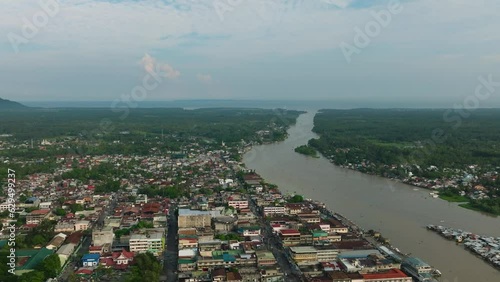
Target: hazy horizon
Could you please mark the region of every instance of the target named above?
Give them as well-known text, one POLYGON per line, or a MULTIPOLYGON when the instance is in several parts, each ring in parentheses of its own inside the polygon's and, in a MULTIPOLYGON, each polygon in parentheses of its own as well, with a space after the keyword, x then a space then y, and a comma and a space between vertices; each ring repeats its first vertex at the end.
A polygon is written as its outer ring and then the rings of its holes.
MULTIPOLYGON (((480 76, 500 83, 500 51, 494 46, 500 46, 499 18, 500 2, 492 0, 471 1, 393 0, 362 1, 358 0, 257 0, 253 1, 201 0, 68 0, 56 2, 52 0, 39 1, 2 1, 0 32, 0 81, 3 86, 0 97, 16 101, 113 101, 136 95, 135 102, 195 99, 338 101, 362 107, 373 105, 420 107, 452 107, 463 102, 477 91, 480 76)), ((481 100, 480 107, 500 106, 500 95, 490 95, 487 100, 481 100)))

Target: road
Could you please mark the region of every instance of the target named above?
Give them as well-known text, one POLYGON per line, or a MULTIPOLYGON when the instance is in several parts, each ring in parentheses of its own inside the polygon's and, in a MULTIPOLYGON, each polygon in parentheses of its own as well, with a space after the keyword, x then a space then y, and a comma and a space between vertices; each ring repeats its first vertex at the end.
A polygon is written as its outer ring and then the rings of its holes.
MULTIPOLYGON (((61 272, 59 276, 58 281, 68 281, 69 276, 73 273, 76 266, 80 266, 81 262, 76 260, 84 254, 87 254, 91 243, 91 235, 87 235, 82 238, 82 242, 79 250, 77 250, 77 253, 73 253, 69 259, 70 260, 65 267, 61 272)), ((116 196, 114 196, 113 199, 105 210, 101 214, 96 222, 92 228, 98 228, 103 226, 105 217, 113 211, 116 206, 116 196)))
POLYGON ((264 242, 267 247, 274 255, 276 259, 281 271, 285 274, 285 281, 290 282, 299 282, 303 281, 301 273, 287 251, 283 247, 280 240, 277 235, 272 232, 271 227, 267 222, 265 222, 258 209, 258 208, 253 200, 249 199, 250 207, 253 213, 258 217, 258 221, 262 228, 264 240, 264 242))
POLYGON ((178 281, 177 271, 178 265, 178 237, 177 239, 178 231, 178 225, 176 213, 177 209, 176 205, 171 205, 169 212, 168 223, 168 230, 166 243, 167 243, 166 251, 164 253, 164 274, 160 280, 170 282, 178 281))

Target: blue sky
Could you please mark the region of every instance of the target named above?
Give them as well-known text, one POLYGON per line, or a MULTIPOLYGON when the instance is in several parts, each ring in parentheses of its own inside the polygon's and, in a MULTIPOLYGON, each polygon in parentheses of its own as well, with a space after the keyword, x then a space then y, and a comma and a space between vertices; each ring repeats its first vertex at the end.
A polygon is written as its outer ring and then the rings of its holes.
MULTIPOLYGON (((1 97, 21 101, 65 101, 114 100, 141 84, 148 72, 146 67, 163 69, 165 73, 160 85, 147 93, 147 100, 200 99, 279 99, 348 100, 366 103, 401 102, 412 106, 433 103, 442 106, 452 106, 473 93, 480 75, 492 75, 500 82, 500 33, 499 0, 430 0, 398 1, 402 8, 370 41, 347 61, 341 47, 342 42, 354 46, 355 28, 363 29, 374 19, 373 12, 387 11, 391 1, 377 0, 81 0, 58 0, 58 10, 29 38, 23 37, 22 28, 36 16, 45 11, 38 1, 18 0, 3 0, 0 11, 0 71, 1 97), (23 41, 12 44, 13 38, 23 41)), ((500 88, 484 106, 500 105, 500 88)), ((51 3, 56 0, 42 0, 43 3, 51 3)))

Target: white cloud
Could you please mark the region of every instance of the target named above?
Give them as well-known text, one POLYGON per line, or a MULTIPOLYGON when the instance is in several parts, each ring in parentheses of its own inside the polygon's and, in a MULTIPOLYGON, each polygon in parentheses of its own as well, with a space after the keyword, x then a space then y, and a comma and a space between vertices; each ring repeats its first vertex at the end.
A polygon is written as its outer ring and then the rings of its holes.
POLYGON ((207 84, 212 83, 212 79, 211 75, 207 74, 197 74, 197 79, 202 82, 207 84))
POLYGON ((484 63, 500 63, 500 54, 489 54, 491 55, 486 55, 481 57, 481 61, 484 63))
MULTIPOLYGON (((255 93, 252 88, 261 86, 270 89, 275 85, 290 85, 304 81, 304 85, 316 90, 326 88, 321 83, 339 73, 359 80, 360 74, 379 79, 380 68, 388 69, 385 64, 396 64, 385 76, 398 75, 413 78, 417 68, 428 70, 444 70, 462 77, 477 77, 473 73, 488 72, 498 60, 496 46, 500 45, 499 18, 500 0, 401 0, 404 9, 364 52, 359 65, 345 66, 339 44, 344 41, 351 42, 355 34, 354 27, 363 27, 373 18, 370 12, 383 10, 388 1, 341 0, 250 0, 236 1, 220 0, 226 3, 239 3, 226 12, 222 22, 213 6, 214 0, 177 0, 173 1, 143 0, 60 0, 61 10, 29 43, 20 47, 21 53, 15 57, 6 36, 10 32, 21 33, 24 17, 31 19, 40 9, 37 1, 2 0, 0 15, 0 81, 13 95, 24 92, 27 84, 15 79, 21 76, 32 82, 33 93, 44 90, 48 93, 60 86, 59 94, 64 97, 72 87, 83 92, 95 92, 91 89, 77 86, 103 84, 103 95, 114 95, 111 89, 120 83, 95 80, 91 83, 83 82, 82 74, 99 70, 105 78, 107 73, 119 73, 125 83, 137 77, 137 61, 141 61, 141 70, 160 70, 164 77, 172 79, 183 75, 205 82, 210 81, 228 93, 255 93), (309 63, 310 74, 299 76, 294 65, 309 63), (257 83, 240 73, 246 69, 248 73, 263 75, 257 83), (31 72, 27 78, 24 74, 34 65, 44 66, 44 72, 31 72), (198 72, 217 73, 216 80, 203 73, 198 72), (61 80, 57 74, 69 75, 71 79, 61 80), (294 79, 278 81, 286 77, 298 77, 294 79)), ((195 82, 193 88, 199 87, 204 94, 207 87, 195 82)), ((429 72, 421 72, 423 81, 428 76, 435 77, 429 72)), ((379 93, 393 89, 382 85, 379 93)), ((180 80, 175 86, 181 88, 185 81, 180 80)), ((186 96, 193 92, 198 90, 187 89, 186 96)))
POLYGON ((148 54, 146 53, 142 59, 141 60, 141 64, 146 72, 150 73, 154 73, 158 74, 158 75, 166 78, 173 79, 178 78, 180 75, 180 71, 179 71, 175 69, 170 65, 166 63, 161 63, 157 62, 157 60, 148 54))

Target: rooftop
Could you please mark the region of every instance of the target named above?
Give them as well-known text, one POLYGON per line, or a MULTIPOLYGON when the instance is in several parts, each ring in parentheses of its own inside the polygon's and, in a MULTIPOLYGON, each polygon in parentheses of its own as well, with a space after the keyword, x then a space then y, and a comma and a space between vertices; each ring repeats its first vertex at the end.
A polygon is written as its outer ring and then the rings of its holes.
POLYGON ((380 279, 399 278, 403 278, 408 277, 407 275, 400 270, 398 269, 390 269, 390 270, 379 273, 375 273, 363 274, 362 273, 363 279, 380 279))
POLYGON ((179 209, 179 216, 183 216, 198 215, 209 215, 212 214, 208 211, 203 211, 187 209, 179 209))
POLYGON ((38 210, 34 210, 29 214, 32 215, 44 215, 49 213, 50 211, 50 209, 42 209, 38 210))

